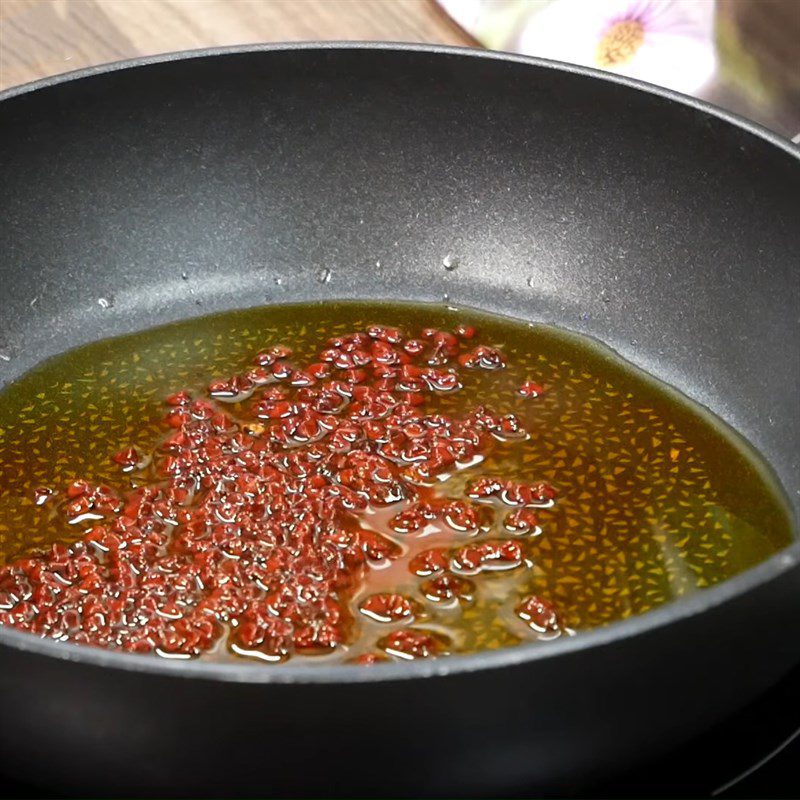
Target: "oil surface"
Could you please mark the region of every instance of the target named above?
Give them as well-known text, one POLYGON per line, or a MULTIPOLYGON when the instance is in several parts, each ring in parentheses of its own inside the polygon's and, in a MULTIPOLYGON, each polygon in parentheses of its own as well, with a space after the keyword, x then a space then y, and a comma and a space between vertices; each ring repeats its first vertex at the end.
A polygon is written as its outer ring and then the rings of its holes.
MULTIPOLYGON (((437 397, 432 408, 461 417, 480 404, 519 416, 530 435, 524 442, 499 442, 481 464, 461 471, 447 481, 446 496, 463 497, 465 483, 485 474, 521 481, 548 481, 559 491, 557 505, 539 512, 542 533, 529 541, 530 568, 482 576, 471 604, 456 608, 425 604, 425 627, 446 632, 460 652, 511 645, 530 637, 512 610, 521 595, 534 594, 552 601, 568 629, 586 629, 622 619, 719 582, 767 558, 791 542, 791 521, 776 482, 748 445, 707 412, 588 339, 547 326, 531 325, 470 310, 451 311, 440 306, 345 302, 328 302, 237 311, 175 324, 78 348, 43 364, 0 392, 0 564, 43 551, 54 542, 73 543, 83 534, 58 511, 59 495, 77 477, 127 492, 131 480, 109 458, 128 445, 150 453, 162 438, 163 397, 183 389, 204 393, 209 381, 246 368, 257 351, 280 342, 291 346, 297 362, 310 363, 328 338, 379 323, 396 326, 411 335, 428 326, 451 330, 460 322, 475 326, 481 343, 501 348, 509 363, 503 370, 462 374, 463 390, 437 397), (517 389, 527 379, 545 386, 543 395, 532 400, 521 397, 517 389), (54 502, 35 504, 37 487, 55 490, 54 502)), ((386 628, 358 614, 355 605, 372 591, 399 591, 424 603, 418 578, 394 566, 373 572, 353 602, 363 647, 372 646, 386 628)), ((386 536, 402 541, 377 516, 374 525, 386 536)), ((224 650, 204 657, 230 657, 224 650)))

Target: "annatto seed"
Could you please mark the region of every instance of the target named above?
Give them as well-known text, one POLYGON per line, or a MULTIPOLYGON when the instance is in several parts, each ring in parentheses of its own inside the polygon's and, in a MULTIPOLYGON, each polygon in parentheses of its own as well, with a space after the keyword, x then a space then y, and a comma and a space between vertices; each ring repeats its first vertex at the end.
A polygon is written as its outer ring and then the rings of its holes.
POLYGON ((459 324, 454 331, 455 335, 462 339, 467 340, 471 340, 475 335, 476 331, 474 327, 463 324, 459 324))
POLYGON ((425 526, 426 522, 425 518, 415 509, 411 508, 401 512, 390 519, 388 525, 396 532, 402 534, 414 533, 420 530, 425 526))
POLYGON ((34 501, 37 506, 42 506, 54 494, 54 490, 48 487, 37 487, 34 491, 34 501))
POLYGON ((515 608, 515 613, 533 629, 541 633, 558 631, 560 627, 559 616, 554 606, 548 601, 536 595, 528 595, 515 608))
POLYGON ((439 513, 444 522, 452 529, 460 533, 473 533, 477 531, 479 523, 477 510, 465 501, 461 500, 454 500, 446 503, 441 509, 439 513))
POLYGON ((474 582, 462 577, 447 572, 423 582, 420 587, 427 598, 435 602, 446 602, 454 600, 468 601, 473 595, 475 588, 474 582))
POLYGON ((189 393, 183 391, 168 395, 165 401, 167 405, 176 407, 188 405, 190 404, 192 399, 189 393))
POLYGON ((381 653, 373 653, 364 653, 350 660, 350 663, 356 664, 364 666, 369 666, 381 662, 385 662, 389 660, 385 654, 381 653))
POLYGON ((406 628, 392 633, 382 639, 379 644, 388 654, 406 660, 434 657, 444 655, 448 643, 444 638, 430 631, 420 629, 406 628))
POLYGON ((470 483, 467 487, 467 493, 470 498, 477 499, 486 499, 501 492, 506 483, 497 478, 484 477, 470 483))
POLYGON ((118 452, 112 456, 112 460, 123 468, 123 470, 128 471, 134 469, 142 459, 135 447, 128 447, 118 452))
POLYGON ((409 563, 409 568, 412 573, 417 575, 423 577, 442 572, 449 566, 449 555, 447 550, 443 548, 432 548, 422 551, 413 557, 409 563))
POLYGON ((377 621, 386 623, 412 619, 416 612, 416 604, 411 600, 401 595, 392 593, 382 593, 373 595, 365 599, 360 606, 361 613, 377 621))
POLYGON ((541 396, 544 392, 544 388, 539 384, 533 381, 525 381, 517 390, 520 395, 529 399, 541 396))
POLYGON ((511 532, 519 534, 528 533, 535 533, 540 531, 539 526, 538 517, 536 513, 533 509, 526 507, 522 507, 508 513, 504 519, 504 527, 511 532))
POLYGON ((451 560, 452 569, 470 574, 486 570, 492 571, 512 569, 521 565, 523 558, 523 551, 518 541, 490 540, 479 544, 463 546, 456 551, 451 560))

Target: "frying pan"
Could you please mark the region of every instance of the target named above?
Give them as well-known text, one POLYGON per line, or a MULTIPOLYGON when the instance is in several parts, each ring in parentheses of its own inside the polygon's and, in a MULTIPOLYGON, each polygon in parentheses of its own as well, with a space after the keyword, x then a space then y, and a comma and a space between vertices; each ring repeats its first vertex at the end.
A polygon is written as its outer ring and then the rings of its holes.
MULTIPOLYGON (((770 461, 797 513, 800 490, 798 207, 800 159, 789 143, 718 109, 639 83, 533 59, 440 48, 353 44, 271 46, 171 55, 88 70, 8 91, 0 104, 1 253, 0 378, 4 384, 47 356, 95 339, 223 309, 328 297, 440 300, 568 327, 601 339, 632 361, 711 408, 745 435, 770 461), (440 266, 446 252, 457 253, 461 267, 451 273, 440 266), (315 279, 321 265, 332 271, 328 284, 315 279), (103 308, 96 299, 114 295, 113 307, 103 308)), ((566 794, 584 789, 594 780, 661 753, 750 701, 800 660, 800 545, 796 542, 770 560, 714 588, 625 622, 552 643, 419 663, 357 667, 292 667, 276 671, 246 664, 165 661, 46 641, 12 630, 0 630, 0 760, 6 772, 65 791, 119 795, 507 795, 520 792, 566 794)))

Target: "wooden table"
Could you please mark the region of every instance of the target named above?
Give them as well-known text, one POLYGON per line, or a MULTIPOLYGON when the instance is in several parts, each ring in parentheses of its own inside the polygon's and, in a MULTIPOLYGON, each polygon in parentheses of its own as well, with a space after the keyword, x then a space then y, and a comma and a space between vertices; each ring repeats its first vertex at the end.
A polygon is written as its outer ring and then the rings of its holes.
POLYGON ((139 56, 186 49, 259 42, 320 39, 337 40, 383 40, 433 42, 463 45, 476 44, 430 0, 0 0, 0 89, 87 66, 139 56))

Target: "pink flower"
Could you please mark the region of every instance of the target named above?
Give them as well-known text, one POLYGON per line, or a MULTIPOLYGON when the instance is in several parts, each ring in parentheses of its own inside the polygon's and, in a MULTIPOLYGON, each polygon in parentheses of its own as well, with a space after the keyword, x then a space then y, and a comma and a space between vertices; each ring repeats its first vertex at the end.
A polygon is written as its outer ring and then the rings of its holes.
POLYGON ((531 14, 519 36, 516 50, 532 55, 604 69, 686 93, 694 93, 712 76, 716 65, 713 31, 714 0, 553 0, 536 13, 531 14))

